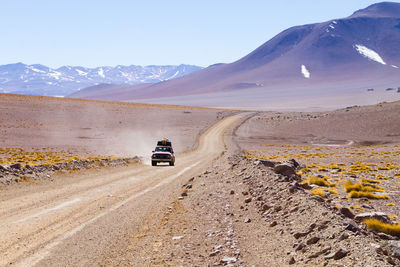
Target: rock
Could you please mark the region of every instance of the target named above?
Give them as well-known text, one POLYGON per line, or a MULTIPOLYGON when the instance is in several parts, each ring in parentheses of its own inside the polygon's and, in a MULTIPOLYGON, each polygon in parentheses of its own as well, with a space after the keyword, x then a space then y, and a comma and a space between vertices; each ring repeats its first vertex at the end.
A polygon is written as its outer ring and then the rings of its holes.
POLYGON ((177 200, 183 200, 185 198, 181 196, 177 198, 179 199, 177 200))
POLYGON ((400 248, 396 248, 396 250, 395 248, 392 254, 392 256, 400 260, 400 248))
POLYGON ((374 209, 374 207, 372 205, 366 204, 365 203, 360 206, 367 209, 374 209))
POLYGON ((267 204, 263 204, 265 205, 262 205, 261 210, 262 212, 266 212, 265 211, 270 209, 271 207, 272 209, 272 206, 267 204))
POLYGON ((282 210, 282 207, 280 206, 275 206, 274 209, 275 212, 278 212, 282 210))
POLYGON ((320 239, 320 237, 315 236, 307 240, 306 244, 309 245, 316 244, 320 239))
POLYGON ((219 252, 220 254, 220 251, 216 250, 218 251, 214 251, 209 254, 210 257, 216 256, 219 252))
POLYGON ((10 168, 20 170, 22 167, 21 163, 17 163, 10 165, 10 168))
POLYGON ((296 169, 300 167, 300 165, 296 160, 292 158, 292 159, 288 160, 288 162, 292 164, 292 167, 293 165, 296 169))
POLYGON ((185 236, 174 236, 173 235, 172 240, 179 240, 183 238, 185 236))
POLYGON ((250 203, 252 200, 252 198, 250 197, 248 198, 247 198, 243 201, 246 203, 250 203))
POLYGON ((347 207, 344 207, 340 208, 340 213, 346 217, 352 219, 355 217, 355 216, 352 211, 348 208, 347 207))
POLYGON ((310 198, 313 200, 315 200, 319 202, 325 202, 325 200, 320 196, 315 195, 310 198))
POLYGON ((267 167, 274 168, 276 163, 272 161, 266 160, 260 160, 259 163, 267 167))
POLYGON ((183 197, 187 196, 189 195, 185 192, 182 192, 181 195, 183 197))
POLYGON ((298 211, 299 207, 297 206, 293 208, 288 212, 293 213, 295 212, 298 211))
POLYGON ((288 263, 291 265, 295 263, 296 262, 294 258, 295 257, 291 257, 288 263))
POLYGON ((354 222, 350 222, 346 225, 345 230, 346 230, 356 233, 356 232, 360 231, 360 229, 354 222))
POLYGON ((394 260, 393 258, 389 257, 388 256, 387 261, 388 263, 394 266, 397 266, 397 264, 394 260))
POLYGON ((306 236, 310 233, 306 232, 298 232, 293 235, 296 239, 298 239, 302 237, 306 236))
POLYGON ((312 186, 307 183, 300 183, 297 185, 301 188, 308 190, 312 189, 312 186))
POLYGON ((231 195, 235 194, 235 192, 236 191, 232 190, 230 192, 231 195))
POLYGON ((396 239, 394 237, 384 233, 376 233, 376 235, 380 238, 384 240, 392 240, 396 239))
POLYGON ((342 233, 338 239, 340 241, 347 239, 349 236, 346 232, 344 233, 342 233))
POLYGON ((387 214, 382 212, 369 212, 367 213, 362 213, 355 215, 354 220, 357 221, 361 222, 366 219, 376 219, 385 223, 391 223, 391 221, 387 214))
POLYGON ((276 226, 278 223, 275 221, 274 221, 268 226, 272 227, 276 226))
POLYGON ((245 218, 244 222, 246 223, 250 223, 251 221, 251 219, 249 218, 245 218))
POLYGON ((296 248, 295 250, 297 251, 301 250, 306 247, 306 244, 302 243, 300 243, 296 248))
POLYGON ((192 184, 187 184, 186 187, 186 189, 191 189, 192 188, 192 184))
POLYGON ((7 170, 4 166, 0 165, 0 171, 6 171, 7 170))
POLYGON ((292 165, 291 164, 286 162, 286 163, 279 164, 275 165, 274 170, 275 173, 285 175, 283 176, 288 176, 295 175, 296 173, 296 168, 292 165))
POLYGON ((331 247, 327 247, 318 252, 309 256, 308 258, 310 259, 319 257, 319 256, 324 254, 330 251, 331 249, 331 247))
POLYGON ((221 261, 223 263, 233 263, 237 261, 238 260, 234 257, 230 257, 226 256, 222 258, 221 261))
MULTIPOLYGON (((312 231, 316 228, 317 224, 316 223, 312 223, 309 227, 309 229, 308 227, 310 233, 312 231)), ((322 223, 325 224, 325 223, 326 222, 322 223)))
POLYGON ((242 193, 244 196, 250 194, 246 191, 243 191, 242 193))
POLYGON ((340 248, 338 251, 331 253, 326 256, 325 255, 325 259, 332 259, 332 258, 336 260, 338 260, 345 257, 349 252, 345 249, 340 248))

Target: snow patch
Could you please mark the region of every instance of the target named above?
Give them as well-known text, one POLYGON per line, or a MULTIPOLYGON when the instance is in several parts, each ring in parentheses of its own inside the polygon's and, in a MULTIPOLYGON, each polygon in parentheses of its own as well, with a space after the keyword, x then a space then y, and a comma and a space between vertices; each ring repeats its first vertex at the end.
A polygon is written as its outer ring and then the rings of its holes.
POLYGON ((337 21, 332 21, 333 24, 337 24, 337 21))
POLYGON ((99 76, 102 76, 100 77, 105 78, 103 67, 102 69, 101 67, 98 71, 99 76))
POLYGON ((391 65, 391 67, 395 68, 399 68, 399 67, 395 65, 391 65))
POLYGON ((169 80, 175 78, 178 74, 179 76, 180 71, 179 70, 177 71, 170 77, 165 80, 169 80))
POLYGON ((32 66, 28 66, 28 68, 35 72, 41 73, 45 73, 47 72, 38 69, 32 66))
POLYGON ((88 73, 78 69, 76 69, 76 73, 77 71, 79 75, 82 76, 86 76, 88 73))
POLYGON ((308 69, 307 69, 305 65, 301 65, 301 72, 305 78, 309 79, 310 77, 310 73, 308 69))
POLYGON ((378 53, 362 45, 357 44, 353 46, 361 55, 369 59, 377 62, 381 64, 386 65, 386 63, 381 57, 378 53))
POLYGON ((49 76, 54 78, 58 80, 62 74, 61 73, 56 71, 51 71, 53 72, 49 72, 48 75, 49 76))

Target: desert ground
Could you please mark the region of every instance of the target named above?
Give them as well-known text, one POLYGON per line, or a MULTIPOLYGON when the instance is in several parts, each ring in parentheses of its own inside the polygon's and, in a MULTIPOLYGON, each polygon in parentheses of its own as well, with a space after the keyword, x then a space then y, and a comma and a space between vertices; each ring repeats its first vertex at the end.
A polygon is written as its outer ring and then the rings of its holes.
POLYGON ((391 266, 400 264, 399 190, 400 168, 400 102, 360 107, 350 107, 329 112, 249 112, 183 107, 5 95, 0 95, 0 143, 1 153, 0 237, 0 265, 29 266, 314 266, 391 266), (177 158, 176 166, 151 167, 145 160, 158 138, 167 136, 176 144, 177 158))

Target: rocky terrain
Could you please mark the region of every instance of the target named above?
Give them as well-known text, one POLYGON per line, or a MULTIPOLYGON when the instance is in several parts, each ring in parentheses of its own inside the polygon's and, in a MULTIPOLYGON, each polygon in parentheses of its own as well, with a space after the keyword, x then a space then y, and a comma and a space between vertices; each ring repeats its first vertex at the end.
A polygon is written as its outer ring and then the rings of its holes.
MULTIPOLYGON (((305 185, 300 183, 300 176, 281 173, 272 167, 271 162, 247 159, 238 156, 223 157, 218 160, 212 168, 201 175, 192 178, 182 185, 182 194, 166 208, 163 214, 145 223, 140 233, 132 238, 130 246, 120 259, 117 265, 128 266, 134 263, 141 265, 160 266, 175 266, 179 265, 194 266, 263 266, 267 265, 296 266, 387 266, 400 264, 400 243, 397 238, 371 232, 359 221, 350 218, 352 213, 346 209, 338 209, 331 200, 310 194, 305 185)), ((116 262, 106 256, 103 261, 107 264, 116 262)), ((367 216, 375 216, 371 213, 367 216)))
MULTIPOLYGON (((132 193, 123 193, 129 198, 116 206, 128 211, 121 213, 117 208, 109 207, 114 216, 121 217, 122 227, 113 220, 112 227, 106 217, 94 227, 86 227, 85 234, 90 239, 69 239, 55 252, 67 254, 67 249, 77 249, 76 244, 94 247, 92 261, 105 266, 263 266, 267 265, 300 266, 400 266, 400 228, 398 219, 400 166, 398 131, 399 103, 387 103, 374 106, 352 107, 331 112, 316 113, 286 112, 261 112, 242 115, 241 121, 225 135, 225 150, 216 159, 206 158, 212 164, 198 166, 196 171, 181 175, 197 165, 211 147, 200 148, 198 159, 188 156, 184 159, 189 162, 177 173, 172 169, 164 170, 164 179, 185 178, 168 185, 170 192, 157 184, 151 188, 164 193, 151 196, 140 193, 146 203, 158 203, 162 197, 164 204, 145 211, 147 215, 139 218, 130 205, 141 205, 134 201, 128 202, 132 193), (110 236, 119 235, 118 242, 106 239, 93 242, 95 235, 91 231, 101 231, 106 225, 110 236), (129 226, 132 219, 136 226, 129 226)), ((99 168, 104 166, 119 167, 125 166, 114 178, 127 190, 125 183, 134 183, 135 179, 125 180, 125 173, 133 172, 144 175, 143 183, 149 182, 151 171, 163 171, 146 166, 129 164, 137 162, 137 158, 123 159, 87 154, 78 158, 75 151, 56 152, 14 147, 2 150, 2 161, 21 160, 0 169, 4 184, 12 183, 16 186, 2 186, 7 194, 13 193, 6 188, 17 190, 28 190, 36 185, 30 181, 42 181, 38 186, 51 188, 51 183, 62 184, 65 177, 80 177, 79 181, 86 183, 85 174, 89 172, 105 182, 104 189, 93 189, 93 196, 107 202, 118 201, 119 192, 107 193, 111 185, 106 176, 90 171, 113 173, 110 168, 99 168), (104 192, 105 198, 98 197, 97 190, 104 192), (24 182, 20 189, 15 182, 24 182)), ((204 126, 232 112, 226 111, 165 107, 173 115, 179 114, 181 120, 187 115, 194 116, 183 124, 187 127, 194 118, 203 118, 204 126)), ((107 111, 120 115, 130 110, 130 105, 120 113, 122 104, 87 101, 87 105, 113 107, 107 111)), ((142 108, 146 111, 160 111, 160 106, 134 106, 136 113, 142 108)), ((195 135, 184 144, 195 146, 195 135)), ((82 197, 75 197, 65 203, 80 202, 82 197)), ((66 258, 71 264, 74 260, 80 263, 81 257, 66 258)), ((47 258, 44 263, 51 263, 53 258, 47 258)), ((187 155, 180 145, 181 155, 187 155)), ((46 212, 51 213, 55 208, 48 208, 46 212)), ((107 205, 99 208, 108 210, 107 205)), ((208 133, 208 139, 215 136, 208 133)))
POLYGON ((327 113, 260 113, 251 115, 232 132, 233 142, 227 138, 228 150, 206 171, 200 175, 194 176, 181 185, 181 193, 165 208, 163 213, 155 215, 144 223, 141 231, 130 238, 131 242, 116 260, 114 253, 106 254, 103 260, 105 264, 128 266, 132 264, 155 266, 263 266, 396 266, 400 264, 400 231, 385 232, 366 225, 366 219, 375 219, 398 230, 399 181, 400 175, 399 142, 396 136, 398 115, 398 102, 376 106, 354 107, 327 113))

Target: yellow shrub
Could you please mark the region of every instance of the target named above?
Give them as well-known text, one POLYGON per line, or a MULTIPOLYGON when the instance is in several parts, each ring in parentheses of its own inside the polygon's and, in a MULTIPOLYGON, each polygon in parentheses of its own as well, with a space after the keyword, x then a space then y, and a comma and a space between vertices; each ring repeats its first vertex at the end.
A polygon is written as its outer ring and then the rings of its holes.
POLYGON ((321 188, 315 188, 313 189, 309 192, 313 195, 317 195, 325 198, 326 196, 326 195, 325 191, 321 188))
POLYGON ((378 199, 388 199, 391 198, 387 195, 378 195, 371 192, 355 191, 351 191, 348 195, 347 197, 350 198, 361 198, 378 199))
POLYGON ((380 183, 380 181, 378 180, 363 178, 361 180, 362 183, 368 183, 373 184, 380 183))
POLYGON ((375 187, 369 186, 365 186, 361 184, 356 184, 350 181, 346 181, 344 186, 345 186, 346 193, 347 192, 355 191, 372 192, 384 192, 384 188, 383 187, 373 186, 375 187))
POLYGON ((395 204, 393 203, 387 203, 386 206, 395 206, 395 204))
POLYGON ((303 183, 308 183, 309 185, 314 184, 314 185, 330 187, 336 186, 336 184, 334 183, 330 183, 327 179, 326 177, 322 178, 318 177, 311 177, 304 180, 303 183))
POLYGON ((333 196, 337 196, 338 195, 338 191, 335 189, 331 188, 327 188, 327 189, 333 196))
POLYGON ((393 236, 400 236, 400 225, 398 224, 390 224, 382 222, 376 219, 367 219, 362 222, 368 227, 366 228, 368 228, 378 232, 382 232, 393 236))

